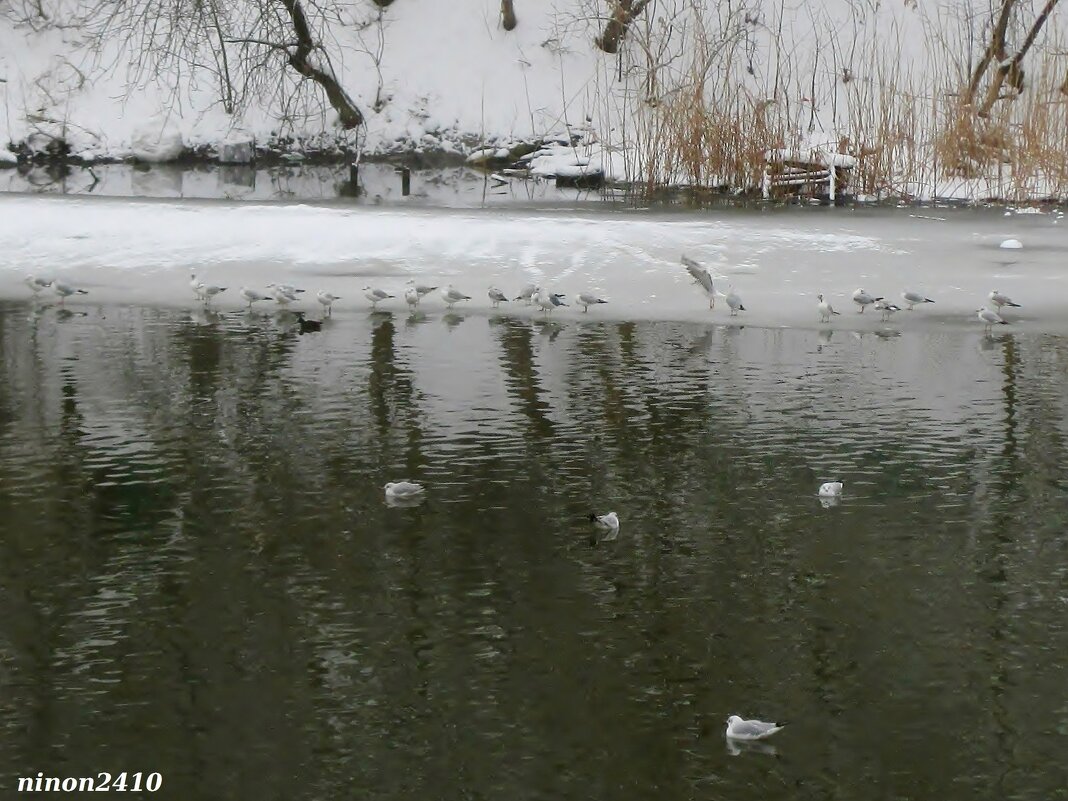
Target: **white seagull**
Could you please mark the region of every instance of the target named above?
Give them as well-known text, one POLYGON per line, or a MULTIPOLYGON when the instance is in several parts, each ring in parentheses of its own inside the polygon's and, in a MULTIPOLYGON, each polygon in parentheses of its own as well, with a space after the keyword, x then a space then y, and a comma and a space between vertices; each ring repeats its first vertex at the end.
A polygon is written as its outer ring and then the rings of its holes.
POLYGON ((977 310, 977 315, 980 321, 984 323, 988 332, 994 324, 1006 325, 1008 324, 998 313, 985 307, 983 307, 977 310))
POLYGON ((464 300, 470 300, 471 298, 457 290, 450 283, 441 289, 440 295, 446 303, 448 308, 452 308, 455 303, 464 300))
POLYGON ((589 520, 594 523, 599 527, 609 531, 604 540, 610 540, 615 538, 618 534, 620 526, 620 522, 615 511, 611 511, 603 515, 598 515, 594 513, 589 514, 589 520))
POLYGON ((582 292, 577 297, 577 302, 583 306, 583 310, 585 313, 590 305, 603 304, 607 303, 607 301, 598 297, 597 295, 586 292, 582 292))
POLYGON ((772 723, 756 720, 745 720, 736 715, 731 715, 727 720, 726 737, 731 739, 744 740, 758 740, 768 737, 781 730, 787 724, 778 722, 772 723))
POLYGON ((397 482, 390 482, 385 485, 384 489, 386 498, 394 500, 405 500, 415 498, 421 496, 425 491, 423 486, 419 484, 405 480, 397 482))
POLYGON ((569 305, 562 301, 563 296, 559 294, 551 293, 539 287, 532 297, 533 302, 537 305, 547 314, 557 307, 569 305))
POLYGON ((405 301, 413 312, 418 307, 421 296, 416 286, 408 286, 404 292, 405 301))
POLYGON ((56 278, 52 283, 53 292, 60 297, 60 303, 62 304, 66 297, 76 294, 89 294, 87 290, 74 287, 56 278))
POLYGON ((728 292, 724 295, 726 303, 731 310, 730 316, 736 316, 738 311, 746 311, 739 295, 732 287, 728 287, 728 292))
POLYGON ((928 298, 924 294, 906 290, 901 293, 902 299, 908 304, 907 309, 911 311, 915 305, 925 303, 934 303, 934 301, 928 298))
POLYGON ((684 255, 682 255, 681 262, 687 271, 702 288, 709 299, 709 308, 714 309, 716 293, 714 287, 712 278, 709 272, 697 262, 684 255))
POLYGON ((270 300, 272 296, 265 293, 262 293, 257 290, 252 289, 242 286, 239 293, 244 300, 248 303, 248 308, 251 310, 253 303, 259 301, 270 300))
POLYGON ((198 280, 195 273, 191 273, 191 279, 190 284, 197 296, 206 303, 209 303, 216 294, 226 291, 227 287, 224 287, 212 284, 208 284, 198 280))
POLYGON ((823 294, 817 295, 818 303, 818 307, 821 322, 825 322, 829 321, 832 315, 839 315, 840 313, 835 311, 829 302, 825 300, 823 294))
POLYGON ((409 279, 406 284, 414 290, 419 298, 421 298, 433 291, 437 290, 438 286, 431 286, 418 283, 413 279, 409 279))
POLYGON ((996 290, 993 290, 989 293, 988 298, 999 311, 1003 306, 1016 307, 1020 307, 1020 304, 1013 302, 1008 296, 1001 293, 996 290))
POLYGON ((825 498, 830 497, 840 497, 843 491, 843 482, 825 482, 819 488, 818 495, 825 498))
POLYGON ((519 295, 513 299, 517 301, 521 300, 525 301, 526 305, 530 305, 532 301, 533 296, 537 290, 537 287, 531 283, 527 283, 522 289, 519 295))
POLYGON ((324 290, 317 291, 316 297, 318 302, 324 306, 324 311, 329 316, 332 312, 332 305, 334 301, 341 299, 341 296, 336 296, 331 293, 324 290))
POLYGON ((894 313, 901 310, 901 307, 884 300, 880 300, 875 303, 874 307, 876 310, 881 312, 881 319, 886 322, 894 313))
POLYGON ((271 290, 271 295, 280 305, 285 306, 292 302, 297 302, 296 294, 305 290, 299 290, 290 285, 282 284, 272 284, 267 285, 271 290))
POLYGON ((852 294, 852 301, 858 305, 862 314, 867 306, 883 300, 882 296, 876 297, 871 295, 861 288, 859 288, 852 294))
POLYGON ((499 289, 491 285, 488 289, 488 296, 492 303, 493 308, 498 308, 501 302, 507 302, 508 300, 507 296, 499 289))
POLYGON ((394 297, 394 296, 380 289, 369 286, 363 288, 365 297, 372 302, 372 308, 377 309, 377 302, 394 297))
POLYGON ((29 275, 23 280, 36 296, 42 289, 52 286, 52 280, 43 278, 33 275, 29 275))

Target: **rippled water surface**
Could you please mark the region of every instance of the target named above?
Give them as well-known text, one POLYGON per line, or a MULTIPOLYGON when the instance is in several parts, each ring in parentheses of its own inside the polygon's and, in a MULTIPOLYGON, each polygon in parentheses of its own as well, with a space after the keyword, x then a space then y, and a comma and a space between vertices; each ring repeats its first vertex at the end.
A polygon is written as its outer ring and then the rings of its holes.
POLYGON ((20 776, 158 770, 166 799, 317 799, 1068 798, 1068 340, 1051 335, 800 331, 658 323, 556 322, 433 311, 424 316, 348 313, 301 337, 291 317, 116 306, 0 306, 0 786, 7 795, 20 776), (729 747, 722 724, 729 713, 791 722, 764 747, 729 747), (409 509, 386 506, 381 486, 402 477, 427 484, 426 502, 409 509), (585 516, 614 508, 624 523, 618 540, 604 541, 585 516), (844 480, 843 501, 825 508, 814 495, 820 481, 844 480))

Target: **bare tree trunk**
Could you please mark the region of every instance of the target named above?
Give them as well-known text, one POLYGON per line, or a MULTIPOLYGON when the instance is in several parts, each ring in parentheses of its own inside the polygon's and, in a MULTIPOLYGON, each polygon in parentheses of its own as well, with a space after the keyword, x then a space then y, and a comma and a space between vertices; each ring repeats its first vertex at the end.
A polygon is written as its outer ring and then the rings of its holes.
POLYGON ((993 105, 996 101, 1005 97, 1011 97, 1022 92, 1024 71, 1021 65, 1023 59, 1033 45, 1041 29, 1044 25, 1053 9, 1059 0, 1048 0, 1033 24, 1027 36, 1019 49, 1011 59, 1002 59, 987 92, 983 105, 978 112, 979 116, 984 117, 988 116, 993 105), (1015 91, 1012 95, 1002 95, 1001 90, 1006 80, 1015 91))
POLYGON ((338 81, 328 63, 320 64, 308 58, 317 47, 300 0, 280 0, 291 18, 296 36, 296 49, 289 52, 288 63, 301 74, 319 84, 324 90, 331 105, 338 114, 342 125, 346 130, 358 127, 364 123, 364 116, 355 103, 338 81))
POLYGON ((992 60, 996 58, 1001 62, 1005 57, 1005 38, 1012 11, 1018 0, 1003 0, 1000 14, 989 43, 983 55, 973 72, 969 87, 964 98, 964 104, 968 105, 972 103, 977 92, 983 76, 992 60))
POLYGON ((502 0, 501 7, 502 26, 505 31, 511 31, 515 29, 517 25, 517 20, 514 9, 514 0, 502 0))
POLYGON ((595 44, 604 52, 611 54, 617 53, 621 42, 634 19, 647 7, 652 0, 611 0, 614 7, 601 35, 595 39, 595 44))

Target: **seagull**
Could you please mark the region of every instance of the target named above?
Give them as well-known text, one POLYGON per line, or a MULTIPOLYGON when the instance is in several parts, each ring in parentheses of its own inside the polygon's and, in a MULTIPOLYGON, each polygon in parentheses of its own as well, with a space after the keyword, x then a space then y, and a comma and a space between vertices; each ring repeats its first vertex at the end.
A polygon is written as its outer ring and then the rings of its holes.
POLYGON ((977 317, 985 324, 987 332, 991 329, 993 325, 998 324, 1007 325, 1008 323, 996 312, 985 307, 983 307, 977 310, 977 317))
POLYGON ((272 297, 280 304, 284 306, 297 301, 296 293, 305 291, 299 290, 290 285, 280 284, 267 284, 271 291, 272 297))
POLYGON ((599 526, 609 530, 618 531, 620 526, 620 522, 617 515, 613 510, 603 515, 599 515, 592 513, 589 516, 589 520, 596 523, 599 526))
POLYGON ((591 293, 583 292, 576 297, 579 304, 583 305, 583 310, 585 313, 590 305, 603 304, 608 302, 591 293))
POLYGON ((988 299, 996 306, 999 311, 1003 306, 1016 307, 1020 307, 1020 304, 1014 302, 1007 296, 1001 293, 996 290, 992 290, 988 295, 988 299))
POLYGON ((878 301, 882 301, 884 297, 874 297, 859 287, 852 295, 852 300, 860 307, 860 313, 863 313, 867 305, 870 305, 878 301))
POLYGON ((727 720, 726 737, 731 739, 744 740, 758 740, 768 737, 782 729, 787 723, 772 723, 755 720, 745 720, 736 715, 731 715, 727 720))
POLYGON ((712 278, 709 272, 697 262, 684 255, 682 255, 681 262, 687 271, 703 289, 709 298, 709 308, 714 310, 715 296, 715 292, 712 278))
POLYGON ((247 302, 250 311, 253 303, 256 302, 271 299, 271 295, 259 292, 259 291, 242 286, 240 289, 240 296, 247 302))
POLYGON ((498 308, 501 302, 507 302, 508 299, 501 290, 491 285, 488 290, 488 296, 492 302, 493 308, 498 308))
POLYGON ((881 319, 886 322, 894 313, 901 310, 901 307, 883 300, 880 300, 875 303, 874 308, 882 313, 881 319))
POLYGON ((557 307, 569 305, 562 301, 563 295, 552 293, 539 288, 532 297, 533 302, 540 307, 547 314, 557 307))
POLYGON ((841 496, 843 489, 843 482, 826 482, 821 485, 818 491, 818 495, 821 497, 837 497, 841 496))
POLYGON ((76 288, 56 278, 52 283, 53 290, 60 298, 61 305, 66 297, 75 294, 89 294, 87 290, 76 288))
POLYGON ((831 315, 840 315, 840 313, 835 311, 829 302, 825 301, 823 294, 817 295, 818 301, 818 306, 821 322, 826 322, 830 320, 831 315))
POLYGON ((522 289, 519 295, 513 300, 524 300, 527 306, 531 304, 533 296, 537 290, 537 287, 531 283, 527 283, 522 289))
POLYGON ((465 295, 454 288, 451 283, 441 289, 440 293, 447 305, 447 307, 451 309, 455 303, 464 300, 471 300, 470 296, 465 295))
POLYGON ((331 293, 324 290, 317 291, 317 301, 324 306, 325 313, 329 316, 332 312, 332 303, 337 300, 341 299, 340 296, 336 296, 331 293))
POLYGON ((724 297, 729 308, 731 309, 730 316, 736 316, 738 311, 746 311, 740 297, 732 287, 728 287, 728 291, 724 297))
POLYGON ((404 295, 407 305, 414 311, 418 307, 420 300, 420 294, 417 287, 410 286, 406 288, 404 295))
POLYGON ((431 286, 417 283, 414 279, 408 279, 407 284, 417 293, 417 297, 421 298, 433 291, 437 290, 438 286, 431 286))
POLYGON ((907 310, 913 310, 914 305, 925 303, 934 303, 934 301, 919 293, 911 291, 902 291, 901 296, 908 305, 907 310))
POLYGON ((368 286, 363 287, 365 297, 372 302, 372 308, 377 309, 377 302, 394 297, 393 295, 387 293, 383 290, 368 286))
POLYGON ((52 280, 47 280, 34 275, 29 275, 23 280, 36 295, 43 289, 52 285, 52 280))
POLYGON ((384 487, 386 499, 405 500, 421 496, 424 492, 424 487, 419 484, 404 480, 397 482, 389 482, 384 487))

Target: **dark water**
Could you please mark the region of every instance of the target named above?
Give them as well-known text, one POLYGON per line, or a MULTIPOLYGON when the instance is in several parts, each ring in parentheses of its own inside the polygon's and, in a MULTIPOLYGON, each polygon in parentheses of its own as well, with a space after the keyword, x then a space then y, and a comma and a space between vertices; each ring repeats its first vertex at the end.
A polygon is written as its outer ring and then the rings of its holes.
POLYGON ((341 315, 317 335, 298 336, 287 318, 83 305, 75 315, 8 302, 0 307, 0 793, 11 798, 19 776, 159 771, 164 799, 583 799, 1068 798, 1068 340, 1038 335, 986 339, 979 332, 891 337, 643 323, 543 323, 478 316, 341 315), (728 749, 722 724, 729 713, 792 721, 766 748, 728 749), (428 499, 416 508, 387 508, 381 485, 401 477, 427 483, 428 499), (590 510, 616 510, 624 523, 618 541, 600 542, 583 517, 590 510), (819 482, 838 476, 847 483, 842 503, 825 509, 814 495, 819 482))

